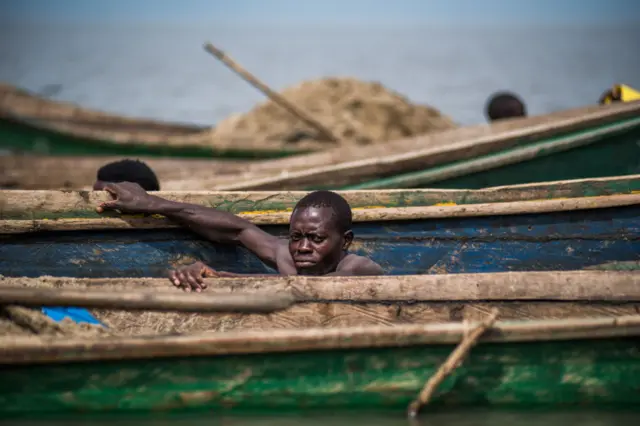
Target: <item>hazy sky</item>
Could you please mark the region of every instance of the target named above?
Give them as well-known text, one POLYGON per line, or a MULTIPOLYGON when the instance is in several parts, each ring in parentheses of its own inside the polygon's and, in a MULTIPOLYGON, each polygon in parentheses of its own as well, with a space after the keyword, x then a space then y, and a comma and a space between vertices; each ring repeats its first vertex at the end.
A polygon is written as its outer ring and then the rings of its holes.
POLYGON ((281 23, 338 24, 343 23, 367 25, 384 24, 409 24, 434 23, 447 25, 476 23, 487 24, 524 23, 528 24, 587 23, 640 22, 640 0, 340 0, 121 0, 0 0, 0 16, 15 21, 84 22, 134 22, 191 23, 255 23, 272 24, 281 23))

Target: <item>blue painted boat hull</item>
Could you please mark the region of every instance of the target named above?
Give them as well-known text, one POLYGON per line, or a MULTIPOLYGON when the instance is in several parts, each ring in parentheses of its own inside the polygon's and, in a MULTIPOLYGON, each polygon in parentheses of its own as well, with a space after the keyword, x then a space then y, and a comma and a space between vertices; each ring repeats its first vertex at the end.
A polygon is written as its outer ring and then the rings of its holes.
MULTIPOLYGON (((353 252, 371 257, 383 266, 388 275, 447 273, 464 273, 545 270, 577 270, 607 262, 639 260, 640 255, 640 205, 556 213, 381 222, 355 223, 354 230, 356 237, 353 252)), ((156 229, 151 230, 87 231, 62 231, 3 235, 0 247, 0 273, 6 276, 36 277, 43 275, 96 278, 105 277, 163 277, 168 269, 182 263, 202 260, 216 269, 240 273, 276 273, 242 247, 208 242, 188 231, 180 229, 156 229)), ((286 236, 288 226, 270 226, 263 228, 274 235, 286 236)))

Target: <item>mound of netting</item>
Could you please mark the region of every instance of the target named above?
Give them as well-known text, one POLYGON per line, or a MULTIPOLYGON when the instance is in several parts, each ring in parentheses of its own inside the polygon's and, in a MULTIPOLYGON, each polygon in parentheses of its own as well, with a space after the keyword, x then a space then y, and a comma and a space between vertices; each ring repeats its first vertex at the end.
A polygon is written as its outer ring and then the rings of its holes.
MULTIPOLYGON (((297 107, 305 111, 327 128, 343 143, 367 144, 404 138, 457 127, 452 120, 431 106, 413 104, 405 97, 388 89, 376 82, 364 82, 351 78, 327 78, 318 80, 306 81, 284 90, 281 95, 297 107)), ((320 144, 327 145, 318 131, 308 126, 284 108, 270 100, 255 107, 247 113, 232 116, 222 121, 214 130, 214 137, 221 139, 235 138, 279 142, 283 142, 290 144, 316 146, 320 144)))

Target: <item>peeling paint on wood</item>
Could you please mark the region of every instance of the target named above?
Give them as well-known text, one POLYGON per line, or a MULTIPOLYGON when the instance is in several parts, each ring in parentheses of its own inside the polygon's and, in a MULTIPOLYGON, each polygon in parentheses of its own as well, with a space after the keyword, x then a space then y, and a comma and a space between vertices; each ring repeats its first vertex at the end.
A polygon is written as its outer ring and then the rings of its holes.
MULTIPOLYGON (((444 325, 262 333, 220 333, 208 336, 120 339, 105 339, 97 343, 74 341, 39 345, 31 338, 0 349, 0 360, 24 347, 26 360, 40 355, 52 361, 36 363, 22 360, 0 366, 0 413, 2 417, 25 416, 36 418, 53 414, 72 414, 80 412, 138 412, 207 409, 218 411, 277 411, 319 409, 388 409, 402 413, 426 381, 451 352, 464 332, 464 325, 444 325)), ((632 407, 640 404, 640 350, 637 344, 637 316, 618 320, 570 320, 547 322, 498 323, 437 391, 431 404, 436 407, 491 407, 512 408, 589 406, 604 407, 632 407)))
MULTIPOLYGON (((620 177, 563 181, 507 186, 474 190, 449 190, 419 189, 415 190, 339 191, 354 209, 419 207, 438 205, 459 205, 588 197, 597 197, 640 193, 640 174, 620 177)), ((0 220, 18 220, 99 218, 94 208, 101 202, 107 200, 108 196, 102 191, 95 192, 85 191, 38 191, 0 190, 0 220)), ((158 192, 159 196, 172 200, 203 205, 234 213, 251 213, 273 211, 290 211, 307 192, 303 191, 261 192, 158 192)))
MULTIPOLYGON (((208 287, 205 293, 239 293, 293 291, 300 302, 283 311, 267 315, 251 314, 190 314, 93 310, 93 314, 112 329, 124 334, 145 334, 277 329, 293 329, 309 327, 329 328, 347 326, 421 324, 481 320, 492 308, 497 307, 503 320, 580 318, 634 315, 640 313, 640 274, 633 272, 588 271, 522 272, 371 277, 309 277, 237 278, 207 279, 208 287)), ((14 278, 0 277, 0 287, 96 289, 118 293, 133 290, 174 293, 179 291, 164 278, 119 278, 97 279, 44 277, 34 278, 14 278)))
MULTIPOLYGON (((351 251, 368 256, 383 266, 387 275, 542 270, 577 270, 610 262, 637 261, 640 256, 640 205, 550 213, 377 222, 363 222, 354 224, 356 239, 351 251)), ((0 271, 7 276, 134 277, 160 277, 185 258, 202 260, 216 269, 242 273, 275 273, 244 248, 208 242, 183 229, 134 229, 115 231, 77 231, 3 235, 0 247, 0 271)), ((267 232, 283 237, 287 234, 287 225, 264 226, 267 232)))

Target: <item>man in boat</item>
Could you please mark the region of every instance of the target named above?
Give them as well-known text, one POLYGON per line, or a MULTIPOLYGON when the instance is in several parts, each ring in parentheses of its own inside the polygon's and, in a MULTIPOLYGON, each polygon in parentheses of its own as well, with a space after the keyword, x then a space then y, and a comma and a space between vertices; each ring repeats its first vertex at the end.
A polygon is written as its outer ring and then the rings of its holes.
POLYGON ((616 84, 610 89, 609 89, 602 94, 599 100, 599 105, 607 105, 612 103, 623 102, 632 102, 640 100, 640 91, 636 90, 631 87, 627 85, 621 84, 616 84))
POLYGON ((493 121, 510 118, 520 117, 524 117, 527 115, 525 106, 521 99, 513 93, 507 92, 499 92, 492 95, 488 101, 485 108, 485 113, 489 121, 493 121))
POLYGON ((97 173, 97 179, 93 186, 93 190, 99 190, 103 188, 106 183, 134 182, 138 184, 147 191, 160 191, 160 186, 157 177, 151 168, 145 163, 139 160, 124 159, 119 161, 109 163, 101 167, 97 173))
MULTIPOLYGON (((290 217, 289 235, 287 239, 281 239, 266 232, 245 219, 228 212, 198 205, 171 201, 149 194, 136 183, 125 182, 116 184, 112 183, 105 184, 103 189, 111 194, 113 200, 101 203, 97 209, 98 213, 108 209, 131 213, 160 214, 178 222, 208 239, 217 242, 240 244, 283 275, 344 276, 371 275, 383 275, 383 269, 369 258, 347 253, 354 236, 352 229, 352 211, 347 201, 337 193, 325 190, 309 193, 297 203, 290 217)), ((206 287, 202 278, 213 277, 247 276, 221 271, 216 271, 201 262, 196 263, 170 272, 170 279, 173 284, 188 291, 199 292, 206 287)))

